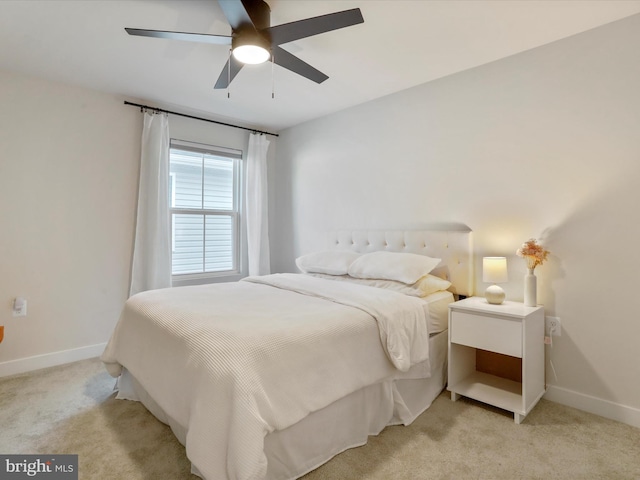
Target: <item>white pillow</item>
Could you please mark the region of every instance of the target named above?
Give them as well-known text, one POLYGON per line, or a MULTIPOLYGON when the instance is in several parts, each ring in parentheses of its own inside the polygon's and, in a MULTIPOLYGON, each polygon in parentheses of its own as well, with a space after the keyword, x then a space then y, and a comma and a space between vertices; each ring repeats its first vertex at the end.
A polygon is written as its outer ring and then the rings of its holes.
POLYGON ((338 250, 331 250, 327 251, 316 252, 301 256, 296 259, 296 265, 303 273, 319 273, 333 275, 343 275, 347 274, 350 264, 360 256, 358 252, 338 250))
POLYGON ((451 282, 433 275, 428 274, 413 284, 407 284, 392 280, 354 278, 348 275, 331 275, 312 273, 310 275, 320 278, 332 280, 343 281, 356 284, 391 290, 411 296, 422 298, 437 292, 446 290, 451 286, 451 282))
POLYGON ((348 269, 348 274, 353 277, 360 278, 393 280, 408 284, 412 284, 418 281, 422 277, 426 275, 438 265, 441 259, 416 254, 380 251, 369 253, 362 255, 353 261, 348 269))
POLYGON ((409 287, 416 289, 420 293, 416 296, 425 297, 434 293, 447 290, 451 286, 451 282, 447 280, 431 274, 428 274, 409 287))

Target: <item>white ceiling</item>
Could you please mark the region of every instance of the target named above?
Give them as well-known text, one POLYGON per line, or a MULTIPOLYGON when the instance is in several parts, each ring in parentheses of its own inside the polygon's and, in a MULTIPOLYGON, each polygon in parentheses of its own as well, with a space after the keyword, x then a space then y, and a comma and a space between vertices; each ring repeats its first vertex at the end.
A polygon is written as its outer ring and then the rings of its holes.
POLYGON ((0 0, 0 68, 122 95, 212 119, 233 120, 251 127, 278 130, 358 104, 560 39, 640 12, 640 0, 269 0, 271 8, 271 25, 275 25, 352 8, 360 8, 366 22, 362 24, 289 43, 282 46, 331 77, 319 85, 276 66, 273 71, 276 99, 272 98, 272 63, 245 67, 231 84, 229 99, 226 90, 214 90, 213 86, 228 57, 228 47, 130 36, 125 33, 124 27, 230 35, 230 28, 215 0, 188 1, 184 0, 0 0))

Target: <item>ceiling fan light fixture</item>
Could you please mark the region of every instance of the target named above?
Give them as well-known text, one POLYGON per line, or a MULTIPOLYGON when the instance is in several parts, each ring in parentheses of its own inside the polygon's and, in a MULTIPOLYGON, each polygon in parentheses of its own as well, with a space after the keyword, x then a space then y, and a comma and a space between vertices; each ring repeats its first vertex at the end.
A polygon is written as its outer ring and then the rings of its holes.
POLYGON ((233 48, 233 56, 239 61, 246 64, 260 64, 266 62, 271 56, 270 52, 266 49, 258 45, 245 44, 247 45, 240 45, 233 48))

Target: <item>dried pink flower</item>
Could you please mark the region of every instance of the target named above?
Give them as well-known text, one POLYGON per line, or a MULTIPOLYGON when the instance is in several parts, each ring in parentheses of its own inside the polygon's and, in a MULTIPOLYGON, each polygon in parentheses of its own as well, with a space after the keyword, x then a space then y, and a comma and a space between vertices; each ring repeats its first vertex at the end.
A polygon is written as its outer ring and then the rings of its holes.
POLYGON ((545 250, 541 245, 539 245, 535 239, 530 239, 521 246, 516 252, 517 255, 524 258, 527 262, 527 267, 531 270, 535 269, 535 267, 542 264, 547 258, 549 251, 545 250))

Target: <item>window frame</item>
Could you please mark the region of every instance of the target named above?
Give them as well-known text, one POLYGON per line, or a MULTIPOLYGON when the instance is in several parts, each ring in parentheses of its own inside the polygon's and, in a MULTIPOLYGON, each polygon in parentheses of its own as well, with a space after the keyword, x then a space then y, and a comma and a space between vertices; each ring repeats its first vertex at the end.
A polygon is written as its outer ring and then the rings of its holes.
MULTIPOLYGON (((241 275, 242 271, 241 241, 242 235, 240 218, 242 210, 241 200, 242 196, 242 162, 243 154, 242 150, 176 139, 171 139, 169 149, 169 161, 171 165, 171 150, 180 150, 227 158, 233 161, 232 210, 181 208, 175 207, 175 174, 171 173, 169 178, 171 195, 168 214, 171 232, 172 268, 172 283, 176 285, 194 283, 202 283, 202 281, 241 275), (203 229, 206 229, 206 216, 216 216, 231 217, 232 239, 232 269, 220 271, 181 273, 173 274, 173 255, 175 248, 175 237, 174 218, 175 214, 198 215, 203 216, 203 229)), ((204 197, 204 169, 202 179, 203 185, 202 194, 204 197)), ((207 259, 203 254, 203 264, 207 259)))

